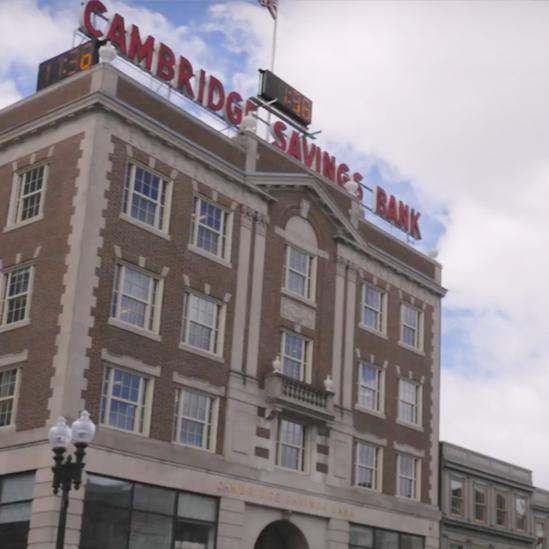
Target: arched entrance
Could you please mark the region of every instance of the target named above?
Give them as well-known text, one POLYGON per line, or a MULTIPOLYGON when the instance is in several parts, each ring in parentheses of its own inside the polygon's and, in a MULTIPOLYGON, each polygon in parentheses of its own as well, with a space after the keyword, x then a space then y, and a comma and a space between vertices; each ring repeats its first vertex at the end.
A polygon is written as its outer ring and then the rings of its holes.
POLYGON ((302 532, 293 524, 286 520, 279 520, 272 523, 265 527, 259 536, 254 546, 254 549, 309 549, 309 546, 302 532))

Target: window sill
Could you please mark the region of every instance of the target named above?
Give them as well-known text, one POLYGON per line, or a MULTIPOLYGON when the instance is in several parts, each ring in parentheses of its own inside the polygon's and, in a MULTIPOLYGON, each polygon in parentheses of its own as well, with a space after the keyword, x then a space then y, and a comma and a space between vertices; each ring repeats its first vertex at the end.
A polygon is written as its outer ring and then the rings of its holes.
POLYGON ((8 331, 13 330, 24 327, 30 324, 30 319, 27 319, 19 321, 13 323, 0 326, 0 334, 8 331))
POLYGON ((224 358, 221 356, 189 345, 184 343, 179 343, 179 349, 185 351, 195 354, 199 356, 213 360, 222 364, 226 363, 225 362, 224 358))
POLYGON ((198 255, 216 262, 225 267, 232 269, 232 264, 228 261, 220 257, 203 250, 190 242, 187 247, 188 250, 198 255))
POLYGON ((149 438, 149 434, 148 432, 144 433, 142 433, 135 431, 124 429, 106 424, 100 423, 99 426, 100 429, 106 429, 120 433, 126 433, 124 434, 139 436, 137 437, 149 438))
POLYGON ((354 484, 353 487, 361 491, 367 492, 375 494, 383 493, 381 489, 366 488, 368 487, 359 486, 358 484, 354 484))
POLYGON ((400 342, 399 340, 398 345, 403 348, 413 352, 421 356, 425 356, 425 352, 421 349, 412 346, 401 341, 400 342))
POLYGON ((0 433, 6 433, 15 432, 16 430, 16 425, 14 422, 13 424, 2 426, 0 428, 0 433))
POLYGON ((185 448, 186 449, 190 449, 199 452, 204 452, 212 454, 216 454, 215 449, 200 448, 195 446, 189 445, 184 444, 176 441, 172 441, 171 444, 177 447, 185 448))
POLYGON ((420 497, 408 497, 403 495, 397 494, 396 493, 396 497, 404 501, 413 502, 419 502, 421 501, 420 497))
POLYGON ((363 413, 369 414, 382 419, 386 419, 386 415, 383 412, 364 407, 358 403, 355 404, 355 409, 360 412, 363 413))
POLYGON ((3 232, 6 233, 32 224, 40 221, 45 218, 44 217, 43 213, 40 213, 39 215, 16 224, 8 224, 4 227, 3 232))
POLYGON ((292 292, 286 288, 283 287, 280 292, 285 296, 300 302, 312 308, 316 309, 317 307, 317 303, 300 295, 292 292))
POLYGON ((155 341, 161 342, 162 340, 161 335, 153 333, 146 330, 112 317, 108 319, 108 324, 141 336, 143 336, 155 341))
POLYGON ((388 338, 387 334, 381 331, 377 330, 362 323, 359 323, 358 327, 361 329, 386 340, 388 340, 388 338))
POLYGON ((129 223, 150 233, 169 241, 172 237, 166 232, 151 226, 132 217, 124 213, 121 213, 120 216, 121 219, 129 223))
POLYGON ((396 418, 396 423, 402 426, 418 431, 423 432, 423 426, 421 425, 410 423, 403 420, 396 418))
POLYGON ((303 470, 298 470, 278 465, 275 465, 276 469, 286 472, 290 472, 298 474, 307 476, 309 474, 307 471, 303 470))

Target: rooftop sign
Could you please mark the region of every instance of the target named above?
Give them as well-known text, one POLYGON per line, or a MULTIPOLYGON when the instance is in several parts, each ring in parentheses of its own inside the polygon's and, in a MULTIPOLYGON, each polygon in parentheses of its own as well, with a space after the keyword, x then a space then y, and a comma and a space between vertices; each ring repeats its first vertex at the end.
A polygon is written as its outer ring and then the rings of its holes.
MULTIPOLYGON (((108 42, 114 46, 121 57, 138 66, 191 100, 226 120, 229 124, 238 127, 246 113, 258 108, 250 98, 245 103, 239 92, 227 90, 219 79, 202 69, 196 69, 186 57, 176 54, 168 45, 152 36, 142 36, 139 27, 133 24, 127 24, 123 16, 117 13, 109 18, 105 16, 108 8, 99 0, 88 0, 83 6, 80 30, 94 41, 108 42), (97 15, 108 21, 104 29, 96 27, 97 15)), ((352 171, 346 163, 337 161, 336 157, 307 140, 301 131, 294 130, 288 136, 286 123, 278 120, 271 127, 275 146, 324 178, 354 194, 362 201, 363 195, 362 182, 364 178, 359 172, 352 171)), ((375 190, 375 206, 371 208, 374 213, 416 239, 420 239, 419 220, 420 214, 392 196, 388 197, 384 190, 377 186, 375 190)), ((262 91, 265 95, 269 91, 273 98, 281 101, 286 113, 304 124, 310 122, 312 105, 311 101, 272 74, 271 83, 264 81, 262 91), (279 96, 281 87, 285 86, 286 96, 279 96)))

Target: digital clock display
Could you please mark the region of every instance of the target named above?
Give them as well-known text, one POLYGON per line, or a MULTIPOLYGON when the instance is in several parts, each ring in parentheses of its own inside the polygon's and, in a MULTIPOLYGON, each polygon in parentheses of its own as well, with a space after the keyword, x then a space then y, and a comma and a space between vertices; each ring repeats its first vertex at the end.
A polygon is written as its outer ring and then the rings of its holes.
POLYGON ((259 96, 269 102, 273 101, 272 106, 277 108, 284 113, 295 120, 302 125, 307 126, 312 122, 312 101, 295 89, 287 84, 273 73, 267 70, 261 71, 260 91, 259 96))
POLYGON ((73 75, 86 70, 98 62, 98 56, 96 43, 90 41, 73 48, 59 55, 41 63, 39 67, 37 83, 37 91, 45 88, 73 75))

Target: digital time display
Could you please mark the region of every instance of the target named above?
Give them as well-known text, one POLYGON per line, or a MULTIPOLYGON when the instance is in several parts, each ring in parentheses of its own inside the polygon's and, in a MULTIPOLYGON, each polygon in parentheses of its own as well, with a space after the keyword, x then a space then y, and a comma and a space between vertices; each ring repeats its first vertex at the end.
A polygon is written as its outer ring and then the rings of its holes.
POLYGON ((302 125, 307 126, 312 122, 312 101, 306 97, 294 88, 290 86, 269 70, 261 70, 260 91, 259 96, 267 101, 273 101, 272 106, 277 108, 302 125))
POLYGON ((37 91, 45 88, 73 75, 86 70, 98 62, 98 58, 97 45, 93 41, 89 41, 41 63, 39 67, 37 83, 37 91))

